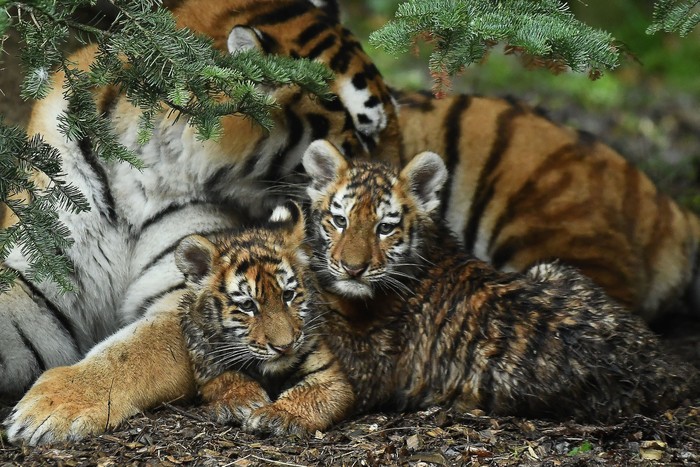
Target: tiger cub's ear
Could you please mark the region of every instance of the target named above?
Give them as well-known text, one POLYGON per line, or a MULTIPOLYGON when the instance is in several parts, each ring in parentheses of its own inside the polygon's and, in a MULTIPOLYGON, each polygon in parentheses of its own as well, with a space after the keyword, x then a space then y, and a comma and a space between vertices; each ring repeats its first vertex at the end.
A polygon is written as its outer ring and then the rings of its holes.
POLYGON ((288 201, 283 205, 277 206, 273 211, 269 220, 271 224, 276 225, 285 230, 284 240, 286 244, 294 248, 298 248, 304 243, 305 237, 305 219, 301 208, 296 202, 288 201))
POLYGON ((211 272, 217 254, 217 248, 211 241, 199 235, 191 235, 182 240, 175 251, 175 261, 178 268, 185 275, 187 282, 198 283, 211 272))
POLYGON ((229 34, 227 41, 227 45, 229 53, 239 52, 254 49, 262 51, 263 49, 262 45, 254 29, 246 26, 235 26, 229 34))
POLYGON ((439 207, 440 203, 440 192, 447 178, 447 170, 443 161, 437 154, 430 152, 422 152, 413 158, 401 172, 400 177, 407 185, 418 204, 420 208, 429 213, 439 207))
POLYGON ((338 149, 331 143, 325 140, 316 140, 309 145, 302 158, 302 163, 306 172, 311 177, 312 182, 307 191, 313 201, 319 198, 321 194, 319 190, 335 180, 348 168, 348 164, 338 149))

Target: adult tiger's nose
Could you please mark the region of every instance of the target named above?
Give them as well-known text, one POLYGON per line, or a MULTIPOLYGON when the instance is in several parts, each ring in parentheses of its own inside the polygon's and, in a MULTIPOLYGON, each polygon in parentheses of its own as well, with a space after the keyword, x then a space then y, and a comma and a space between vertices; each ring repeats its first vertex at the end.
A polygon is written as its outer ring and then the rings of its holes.
POLYGON ((348 275, 354 278, 361 276, 368 268, 368 263, 361 265, 352 265, 342 262, 341 263, 342 267, 348 275))

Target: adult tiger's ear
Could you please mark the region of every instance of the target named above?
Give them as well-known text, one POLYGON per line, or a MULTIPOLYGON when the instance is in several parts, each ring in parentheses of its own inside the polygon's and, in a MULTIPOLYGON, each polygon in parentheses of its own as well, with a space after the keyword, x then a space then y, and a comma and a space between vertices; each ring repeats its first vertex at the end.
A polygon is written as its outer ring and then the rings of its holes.
POLYGON ((322 10, 332 19, 337 22, 340 22, 340 11, 338 2, 333 0, 309 0, 313 5, 322 10))
POLYGON ((422 152, 413 158, 401 172, 400 177, 410 188, 410 190, 421 209, 426 212, 430 213, 440 206, 440 191, 444 185, 447 178, 447 170, 443 161, 437 154, 430 152, 422 152))
POLYGON ((175 252, 175 261, 178 268, 185 276, 187 281, 197 284, 211 272, 217 253, 217 249, 215 245, 206 238, 199 235, 192 235, 183 239, 178 246, 175 252))
POLYGON ((272 225, 277 224, 286 231, 284 237, 286 243, 294 248, 298 248, 304 243, 305 237, 305 219, 301 207, 296 203, 292 201, 288 201, 283 205, 277 206, 273 211, 269 220, 272 225))
POLYGON ((235 26, 229 34, 227 41, 227 45, 229 53, 239 52, 254 49, 262 51, 263 49, 262 45, 254 29, 246 26, 235 26))
POLYGON ((311 177, 311 185, 306 189, 313 202, 321 196, 321 189, 338 178, 342 173, 348 169, 348 163, 338 149, 331 142, 324 140, 316 140, 309 145, 302 158, 302 163, 306 172, 311 177))

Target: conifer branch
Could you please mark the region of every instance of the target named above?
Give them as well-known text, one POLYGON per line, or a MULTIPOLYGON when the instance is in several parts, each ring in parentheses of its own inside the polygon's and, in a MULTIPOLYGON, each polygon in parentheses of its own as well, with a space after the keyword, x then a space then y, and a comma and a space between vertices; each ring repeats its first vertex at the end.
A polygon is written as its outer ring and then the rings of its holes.
POLYGON ((448 78, 468 66, 483 59, 491 48, 500 43, 505 44, 507 52, 522 55, 539 65, 557 72, 567 69, 587 73, 594 79, 604 71, 615 68, 619 63, 619 46, 609 33, 587 26, 576 19, 565 4, 558 0, 511 0, 507 2, 492 0, 409 0, 399 5, 394 19, 370 36, 370 43, 393 54, 403 53, 413 46, 421 38, 435 47, 429 59, 429 69, 439 84, 446 82, 448 78))
POLYGON ((676 32, 681 36, 685 36, 691 32, 700 22, 700 0, 657 0, 654 7, 652 24, 646 30, 646 34, 654 34, 660 31, 669 32, 676 32))
MULTIPOLYGON (((202 139, 215 137, 221 134, 220 118, 230 114, 243 114, 268 129, 273 123, 268 114, 278 104, 262 90, 263 86, 296 85, 309 92, 326 97, 332 73, 320 63, 248 52, 232 56, 213 49, 211 40, 182 29, 177 29, 171 14, 161 8, 159 0, 110 0, 119 12, 109 31, 76 20, 74 14, 78 8, 94 4, 94 0, 50 0, 12 1, 0 0, 0 53, 2 48, 2 37, 11 26, 17 29, 24 43, 22 60, 25 77, 21 87, 21 96, 25 99, 42 99, 52 88, 51 71, 59 68, 64 74, 63 90, 69 110, 59 117, 58 128, 71 140, 89 144, 94 153, 106 160, 126 161, 142 169, 137 157, 120 143, 109 121, 99 113, 91 91, 97 86, 118 86, 130 102, 142 111, 137 139, 142 144, 148 141, 154 126, 154 119, 166 108, 195 127, 202 139), (63 48, 71 32, 89 35, 97 44, 97 56, 88 71, 78 70, 64 54, 63 48)), ((30 138, 18 129, 5 126, 0 121, 0 203, 19 220, 16 224, 0 232, 0 261, 4 261, 13 248, 20 247, 31 264, 29 275, 36 280, 51 279, 65 289, 70 289, 70 263, 61 253, 70 243, 69 230, 58 220, 57 209, 80 211, 89 207, 75 188, 64 183, 58 154, 39 140, 30 138), (40 189, 32 182, 31 173, 48 178, 48 188, 40 189), (19 195, 27 195, 27 202, 18 200, 19 195)), ((10 270, 0 270, 0 288, 15 276, 10 270)))

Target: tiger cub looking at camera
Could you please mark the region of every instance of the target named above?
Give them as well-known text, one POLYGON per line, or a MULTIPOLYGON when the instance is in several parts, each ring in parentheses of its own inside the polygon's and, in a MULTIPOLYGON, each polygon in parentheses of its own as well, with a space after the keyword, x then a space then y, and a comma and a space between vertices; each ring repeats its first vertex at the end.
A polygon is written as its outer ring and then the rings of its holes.
POLYGON ((320 323, 320 308, 308 264, 308 258, 302 249, 305 236, 304 219, 298 207, 290 202, 288 207, 275 210, 269 226, 249 229, 217 237, 214 243, 198 234, 185 238, 175 252, 176 263, 186 278, 188 289, 180 303, 182 329, 193 366, 195 382, 202 400, 210 403, 216 419, 222 423, 237 422, 247 431, 302 435, 325 429, 346 415, 355 401, 352 389, 340 366, 325 344, 314 332, 320 323))
POLYGON ((478 408, 493 414, 606 421, 622 415, 656 411, 679 403, 694 385, 688 372, 662 354, 657 340, 640 319, 618 307, 588 279, 572 269, 555 263, 537 265, 523 274, 501 272, 462 250, 439 216, 439 193, 448 175, 441 157, 428 152, 417 155, 400 173, 383 163, 347 162, 332 144, 318 140, 307 149, 302 162, 312 181, 307 190, 312 202, 309 228, 313 251, 312 265, 331 310, 324 321, 323 334, 335 336, 328 343, 348 373, 357 398, 356 408, 363 412, 373 409, 415 409, 438 405, 463 410, 478 408))

